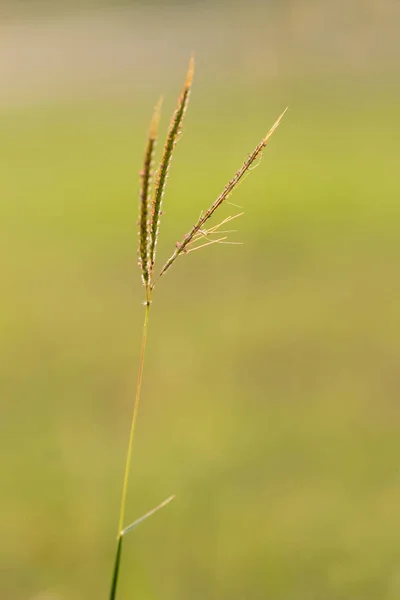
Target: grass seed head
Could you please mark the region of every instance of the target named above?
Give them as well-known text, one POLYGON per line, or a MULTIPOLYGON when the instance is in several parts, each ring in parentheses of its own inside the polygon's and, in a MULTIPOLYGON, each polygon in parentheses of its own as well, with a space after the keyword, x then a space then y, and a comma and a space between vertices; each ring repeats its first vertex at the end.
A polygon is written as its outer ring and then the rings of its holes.
POLYGON ((159 119, 161 107, 162 99, 160 99, 155 108, 150 125, 148 137, 145 150, 143 167, 140 173, 141 180, 139 214, 139 265, 141 269, 143 283, 147 288, 149 285, 149 252, 150 242, 149 219, 152 172, 153 160, 157 137, 159 119))
POLYGON ((280 123, 287 110, 287 107, 278 118, 265 136, 246 159, 241 167, 227 184, 224 188, 222 192, 206 211, 200 214, 198 221, 194 224, 191 230, 184 236, 183 240, 176 245, 176 249, 172 255, 167 261, 161 270, 159 277, 163 275, 172 265, 180 254, 184 253, 188 253, 188 248, 192 242, 196 239, 197 234, 201 231, 206 222, 210 219, 219 207, 223 204, 249 171, 258 157, 261 157, 263 151, 269 139, 280 123))
POLYGON ((151 206, 149 233, 150 237, 149 244, 149 262, 148 267, 150 278, 154 267, 161 212, 162 201, 165 189, 167 178, 172 157, 175 146, 180 134, 183 120, 186 110, 188 104, 194 71, 194 59, 191 58, 183 89, 179 98, 177 107, 172 117, 164 147, 160 165, 156 175, 156 180, 154 194, 151 206))

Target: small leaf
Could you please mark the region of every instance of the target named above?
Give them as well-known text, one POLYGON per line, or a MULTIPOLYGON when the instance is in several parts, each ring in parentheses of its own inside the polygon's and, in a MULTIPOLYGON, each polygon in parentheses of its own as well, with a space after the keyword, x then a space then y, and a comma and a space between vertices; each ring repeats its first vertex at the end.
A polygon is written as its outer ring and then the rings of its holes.
POLYGON ((170 503, 176 496, 172 495, 157 506, 142 516, 126 527, 125 527, 121 533, 121 537, 135 528, 144 521, 164 507, 170 503))

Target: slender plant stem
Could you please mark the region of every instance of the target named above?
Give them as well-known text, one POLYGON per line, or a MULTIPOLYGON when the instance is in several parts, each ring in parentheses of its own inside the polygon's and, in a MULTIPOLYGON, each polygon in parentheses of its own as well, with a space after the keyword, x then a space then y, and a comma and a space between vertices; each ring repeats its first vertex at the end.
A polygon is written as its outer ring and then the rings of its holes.
POLYGON ((109 599, 111 600, 115 600, 116 596, 118 581, 120 562, 122 550, 123 535, 119 533, 118 540, 117 549, 115 557, 114 568, 112 579, 110 594, 109 599))
POLYGON ((126 457, 124 479, 122 493, 120 512, 118 530, 118 536, 122 535, 123 530, 128 486, 132 454, 132 450, 135 432, 137 418, 140 399, 140 395, 143 371, 147 338, 150 304, 150 300, 148 299, 145 306, 145 316, 143 328, 142 341, 139 363, 138 374, 135 398, 133 406, 132 417, 127 453, 126 457))

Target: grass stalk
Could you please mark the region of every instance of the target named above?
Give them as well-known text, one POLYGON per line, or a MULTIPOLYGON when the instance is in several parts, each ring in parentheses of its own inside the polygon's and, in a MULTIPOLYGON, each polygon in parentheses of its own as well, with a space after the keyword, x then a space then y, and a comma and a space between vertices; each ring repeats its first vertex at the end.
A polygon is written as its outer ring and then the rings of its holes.
POLYGON ((124 478, 123 485, 119 518, 118 533, 120 535, 122 534, 124 527, 124 523, 129 476, 131 464, 133 443, 134 439, 139 406, 145 354, 147 342, 147 337, 150 306, 150 302, 146 302, 145 307, 145 317, 143 326, 142 341, 139 362, 138 374, 135 397, 133 405, 131 424, 127 451, 125 465, 124 478))
POLYGON ((152 175, 152 165, 157 136, 160 107, 160 101, 156 106, 151 123, 145 151, 141 180, 138 229, 139 233, 139 264, 146 295, 144 320, 136 389, 133 405, 129 438, 126 456, 118 525, 117 545, 109 600, 115 600, 116 596, 124 535, 168 504, 173 499, 173 495, 129 525, 124 527, 129 480, 132 458, 132 452, 139 406, 147 340, 150 307, 155 283, 169 268, 180 254, 186 254, 212 244, 234 244, 238 242, 226 242, 227 236, 214 238, 215 235, 228 234, 231 230, 224 231, 220 228, 244 213, 226 217, 217 225, 205 228, 203 227, 219 207, 223 204, 249 171, 257 158, 261 156, 268 140, 280 122, 284 114, 279 117, 267 134, 256 147, 210 207, 201 215, 190 231, 185 235, 181 243, 176 244, 175 251, 165 264, 155 279, 153 275, 157 241, 161 212, 161 205, 174 148, 180 133, 183 120, 189 99, 195 62, 191 59, 184 86, 170 124, 154 186, 154 191, 151 199, 152 175))
POLYGON ((118 537, 116 555, 115 554, 114 568, 113 572, 111 585, 110 596, 109 595, 110 600, 115 600, 117 590, 118 580, 122 550, 123 534, 119 532, 118 537))
POLYGON ((129 477, 132 458, 132 452, 139 406, 142 380, 147 339, 149 317, 150 305, 150 301, 145 302, 145 315, 143 327, 141 348, 139 362, 136 390, 133 406, 131 424, 127 451, 126 455, 124 475, 118 526, 117 545, 112 578, 110 594, 110 600, 115 600, 116 596, 121 556, 122 552, 122 542, 124 534, 128 530, 124 530, 124 524, 129 477))

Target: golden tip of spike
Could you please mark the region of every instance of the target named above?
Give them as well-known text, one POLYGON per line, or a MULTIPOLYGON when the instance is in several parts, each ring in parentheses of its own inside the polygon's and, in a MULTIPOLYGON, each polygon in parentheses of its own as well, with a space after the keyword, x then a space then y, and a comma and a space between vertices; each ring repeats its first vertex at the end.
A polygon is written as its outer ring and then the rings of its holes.
POLYGON ((189 66, 185 82, 185 88, 190 88, 192 84, 195 66, 194 55, 192 55, 189 62, 189 66))
POLYGON ((151 138, 155 138, 157 136, 159 120, 160 120, 160 115, 163 99, 162 95, 155 106, 152 118, 150 125, 150 129, 149 134, 151 138))
POLYGON ((263 142, 266 143, 270 137, 272 135, 279 125, 284 116, 288 110, 288 107, 285 108, 285 109, 277 119, 264 138, 263 142))
POLYGON ((264 141, 267 141, 268 139, 276 129, 279 125, 284 116, 288 110, 288 107, 286 107, 284 111, 281 114, 276 120, 275 122, 268 132, 264 139, 264 141))

